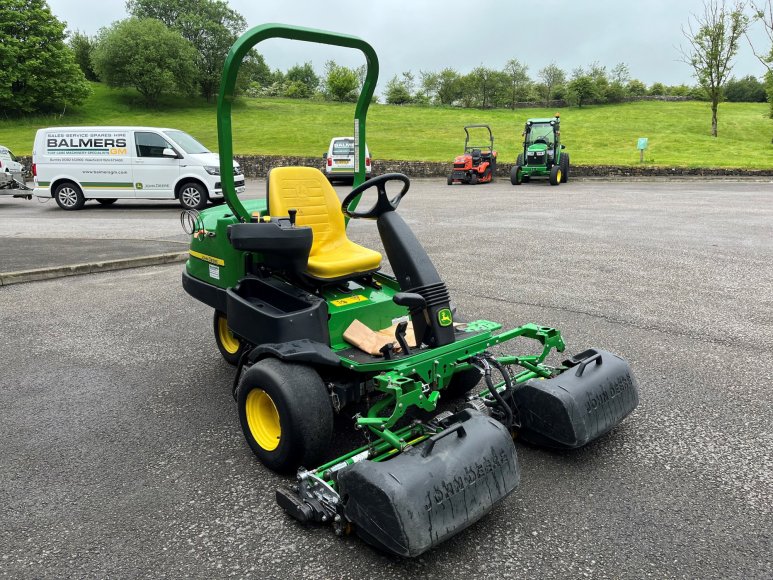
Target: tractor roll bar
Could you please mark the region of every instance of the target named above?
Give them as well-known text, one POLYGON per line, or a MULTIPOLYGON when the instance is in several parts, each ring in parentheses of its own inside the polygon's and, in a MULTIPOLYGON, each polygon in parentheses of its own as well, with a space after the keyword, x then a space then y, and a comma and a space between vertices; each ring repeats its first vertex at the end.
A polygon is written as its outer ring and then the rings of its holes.
MULTIPOLYGON (((233 45, 226 58, 222 76, 217 108, 218 140, 221 180, 225 200, 240 222, 250 221, 250 216, 237 196, 235 189, 233 169, 233 153, 231 111, 236 79, 243 59, 249 50, 261 41, 271 38, 283 38, 358 49, 365 55, 367 67, 366 78, 355 108, 355 125, 354 129, 356 162, 355 167, 354 188, 365 181, 365 146, 360 144, 366 143, 366 116, 377 83, 379 68, 377 55, 371 45, 358 37, 337 33, 283 24, 268 23, 253 28, 244 33, 233 45)), ((359 200, 354 200, 354 208, 359 200)))

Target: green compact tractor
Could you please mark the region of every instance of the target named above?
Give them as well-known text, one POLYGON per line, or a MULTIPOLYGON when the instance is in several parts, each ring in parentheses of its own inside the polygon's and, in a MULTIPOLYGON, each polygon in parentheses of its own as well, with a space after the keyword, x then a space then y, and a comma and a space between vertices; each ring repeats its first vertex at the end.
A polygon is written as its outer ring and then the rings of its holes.
POLYGON ((527 120, 523 134, 523 152, 518 154, 516 163, 511 170, 511 183, 516 186, 528 181, 533 177, 547 177, 550 185, 558 185, 567 182, 569 178, 570 162, 568 153, 564 153, 565 146, 560 143, 560 118, 557 113, 554 118, 539 118, 527 120))
POLYGON ((218 103, 218 133, 222 182, 227 205, 183 213, 183 221, 192 238, 182 282, 188 294, 214 308, 214 336, 222 356, 237 367, 232 388, 244 437, 254 454, 269 469, 297 474, 293 485, 276 490, 278 505, 300 522, 330 524, 338 534, 353 532, 384 552, 410 557, 419 555, 477 521, 518 486, 520 473, 513 437, 554 448, 576 448, 594 440, 616 425, 638 405, 637 384, 626 361, 602 349, 588 349, 557 364, 547 364, 550 353, 564 351, 564 342, 558 329, 532 323, 506 330, 496 321, 463 319, 453 308, 450 293, 420 242, 396 210, 409 189, 409 179, 401 174, 385 174, 365 182, 366 115, 377 80, 378 60, 371 46, 357 37, 271 23, 251 29, 235 43, 226 60, 218 103), (355 184, 342 203, 323 174, 312 167, 277 167, 269 172, 265 199, 240 201, 233 183, 231 111, 235 82, 242 59, 257 42, 276 37, 358 48, 366 57, 367 75, 355 109, 355 184), (346 227, 349 218, 375 222, 394 276, 382 271, 383 255, 349 240, 346 227), (335 415, 351 416, 362 441, 358 447, 334 458, 331 443, 335 415), (519 338, 531 340, 534 352, 501 354, 519 338), (368 348, 350 338, 354 328, 361 337, 379 333, 382 342, 368 348), (458 404, 439 413, 442 399, 458 404))

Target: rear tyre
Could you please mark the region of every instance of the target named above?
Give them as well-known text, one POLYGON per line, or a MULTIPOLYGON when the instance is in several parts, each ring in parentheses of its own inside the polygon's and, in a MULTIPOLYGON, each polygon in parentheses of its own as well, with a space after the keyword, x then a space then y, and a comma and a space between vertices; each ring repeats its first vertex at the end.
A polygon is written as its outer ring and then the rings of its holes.
POLYGON ((95 200, 100 204, 106 206, 107 206, 111 205, 117 201, 117 199, 115 198, 104 198, 100 199, 95 200))
POLYGON ((319 464, 327 451, 332 437, 333 427, 333 410, 326 387, 317 372, 310 367, 299 364, 290 364, 274 358, 267 358, 256 363, 243 374, 237 390, 237 404, 240 423, 245 437, 252 451, 265 466, 277 472, 293 472, 300 466, 314 467, 319 464))
POLYGON ((54 192, 54 198, 61 209, 66 210, 79 210, 85 205, 85 198, 81 189, 78 185, 72 182, 63 182, 57 186, 54 192))
POLYGON ((516 166, 517 165, 523 166, 523 154, 518 154, 516 162, 516 166))
POLYGON ((447 178, 447 185, 451 185, 453 184, 453 180, 452 176, 449 175, 447 178))
POLYGON ((469 179, 469 183, 473 185, 476 185, 478 182, 478 176, 476 173, 472 173, 469 179))
POLYGON ((232 365, 237 365, 243 353, 247 349, 248 344, 240 338, 233 334, 227 323, 227 319, 225 314, 216 310, 213 319, 213 325, 215 340, 219 351, 225 361, 232 365))
POLYGON ((205 188, 201 185, 195 182, 187 182, 180 187, 179 194, 179 201, 182 207, 186 209, 191 209, 200 210, 207 206, 208 194, 205 188))
POLYGON ((512 185, 520 185, 523 181, 523 173, 522 168, 520 164, 514 166, 511 170, 510 180, 512 185))
POLYGON ((560 162, 562 173, 562 177, 561 182, 566 184, 569 180, 569 175, 570 161, 569 154, 564 153, 561 157, 561 164, 560 162))
POLYGON ((551 169, 549 178, 549 182, 551 186, 556 186, 561 182, 563 173, 560 166, 554 165, 551 169))

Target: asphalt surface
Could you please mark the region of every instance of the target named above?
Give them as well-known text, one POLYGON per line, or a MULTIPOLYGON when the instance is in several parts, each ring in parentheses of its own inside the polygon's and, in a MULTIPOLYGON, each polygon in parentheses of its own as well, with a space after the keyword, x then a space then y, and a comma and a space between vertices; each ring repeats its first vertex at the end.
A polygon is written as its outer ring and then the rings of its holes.
MULTIPOLYGON (((444 277, 461 312, 514 326, 531 321, 560 328, 572 353, 596 345, 628 358, 640 383, 640 407, 610 434, 578 451, 557 454, 517 443, 523 478, 520 488, 480 522, 414 562, 382 556, 354 537, 339 539, 327 528, 303 528, 284 515, 274 502, 274 488, 290 481, 260 466, 242 439, 230 390, 234 370, 219 358, 212 335, 211 310, 187 296, 180 287, 181 264, 83 276, 0 288, 1 338, 6 350, 0 381, 0 575, 7 577, 362 577, 693 578, 772 578, 773 570, 773 185, 729 182, 623 183, 570 182, 557 188, 535 183, 515 188, 503 182, 471 188, 418 179, 400 207, 444 277)), ((4 199, 0 241, 44 231, 57 238, 178 240, 177 207, 130 203, 116 211, 67 213, 29 202, 10 212, 4 199)), ((361 221, 351 223, 351 237, 378 249, 375 224, 361 221)), ((343 417, 335 454, 355 437, 343 417)))

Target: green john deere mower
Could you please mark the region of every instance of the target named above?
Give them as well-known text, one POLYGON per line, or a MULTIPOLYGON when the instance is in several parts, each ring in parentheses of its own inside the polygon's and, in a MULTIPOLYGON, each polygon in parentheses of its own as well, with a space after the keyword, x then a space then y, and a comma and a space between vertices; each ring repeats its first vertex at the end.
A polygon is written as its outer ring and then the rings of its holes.
POLYGON ((183 221, 191 236, 190 256, 181 280, 187 293, 214 308, 214 337, 225 360, 236 365, 233 392, 243 433, 251 450, 268 469, 297 474, 293 485, 276 491, 277 504, 302 523, 329 523, 339 535, 351 531, 385 552, 409 557, 419 555, 477 521, 518 486, 520 474, 513 437, 550 447, 575 448, 594 440, 617 425, 638 403, 637 385, 629 366, 621 357, 599 349, 588 349, 555 365, 547 364, 548 354, 565 349, 559 330, 533 323, 506 330, 498 322, 483 320, 465 321, 453 308, 448 289, 415 235, 396 210, 411 187, 403 174, 385 174, 365 182, 366 115, 377 82, 378 60, 370 44, 352 36, 268 23, 250 30, 235 43, 226 60, 218 103, 218 133, 222 180, 227 206, 184 212, 183 221), (243 57, 257 42, 275 37, 342 46, 360 50, 367 60, 367 75, 355 111, 355 182, 342 204, 324 175, 315 168, 279 167, 270 170, 264 199, 240 201, 233 185, 231 111, 235 81, 243 57), (382 271, 383 255, 349 240, 346 228, 349 219, 375 221, 394 277, 382 271), (335 414, 351 417, 362 438, 360 446, 338 457, 332 457, 331 440, 335 414), (532 339, 533 352, 492 353, 517 338, 532 339), (437 412, 440 400, 458 401, 454 411, 437 412), (358 205, 366 190, 374 200, 358 205))
POLYGON ((565 147, 560 141, 560 118, 557 113, 553 118, 543 118, 527 119, 523 134, 523 152, 518 154, 516 162, 511 171, 511 184, 520 185, 534 177, 547 177, 550 184, 554 186, 567 182, 569 178, 570 164, 569 154, 564 152, 565 147))

